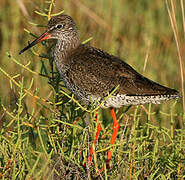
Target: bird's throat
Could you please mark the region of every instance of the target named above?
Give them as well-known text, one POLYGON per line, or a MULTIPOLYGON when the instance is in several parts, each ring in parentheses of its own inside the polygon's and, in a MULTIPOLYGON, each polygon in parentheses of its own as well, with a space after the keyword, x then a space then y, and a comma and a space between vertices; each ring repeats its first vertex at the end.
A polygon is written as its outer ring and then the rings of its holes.
POLYGON ((64 40, 58 39, 57 42, 54 52, 54 56, 58 56, 61 59, 65 59, 80 45, 80 41, 78 37, 71 39, 66 39, 64 40))

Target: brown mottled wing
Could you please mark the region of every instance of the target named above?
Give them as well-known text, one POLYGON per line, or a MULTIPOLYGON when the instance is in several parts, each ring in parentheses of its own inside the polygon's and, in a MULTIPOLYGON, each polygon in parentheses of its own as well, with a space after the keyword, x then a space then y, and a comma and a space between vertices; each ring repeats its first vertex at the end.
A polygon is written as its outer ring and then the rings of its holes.
POLYGON ((119 59, 104 52, 95 48, 86 45, 82 45, 76 50, 75 50, 69 58, 71 62, 70 63, 70 68, 69 72, 72 78, 74 84, 81 88, 88 94, 92 95, 105 96, 109 92, 119 85, 118 94, 136 95, 150 95, 177 94, 177 91, 163 86, 156 83, 146 78, 138 73, 130 66, 124 62, 119 59))

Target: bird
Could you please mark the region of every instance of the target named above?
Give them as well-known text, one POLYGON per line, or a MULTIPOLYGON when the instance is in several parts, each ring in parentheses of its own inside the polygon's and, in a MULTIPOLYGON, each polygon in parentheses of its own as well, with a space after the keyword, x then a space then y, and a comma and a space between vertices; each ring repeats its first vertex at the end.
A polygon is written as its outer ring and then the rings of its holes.
MULTIPOLYGON (((38 43, 48 39, 56 39, 57 41, 54 49, 53 56, 56 67, 66 87, 82 101, 87 104, 98 102, 102 108, 110 108, 111 113, 113 120, 113 131, 110 143, 112 147, 114 143, 119 129, 119 125, 113 108, 119 108, 126 105, 137 105, 149 103, 158 104, 162 101, 174 99, 178 99, 180 96, 178 91, 159 84, 147 78, 140 74, 133 68, 123 60, 102 50, 91 46, 87 44, 83 44, 80 40, 76 24, 70 16, 65 14, 51 17, 48 23, 46 31, 18 53, 22 54, 27 50, 38 43)), ((87 160, 87 164, 92 162, 93 150, 91 146, 87 160)), ((109 164, 111 157, 111 150, 109 149, 107 154, 106 167, 110 168, 109 164)), ((101 129, 100 122, 97 126, 96 138, 93 143, 96 144, 101 129)))

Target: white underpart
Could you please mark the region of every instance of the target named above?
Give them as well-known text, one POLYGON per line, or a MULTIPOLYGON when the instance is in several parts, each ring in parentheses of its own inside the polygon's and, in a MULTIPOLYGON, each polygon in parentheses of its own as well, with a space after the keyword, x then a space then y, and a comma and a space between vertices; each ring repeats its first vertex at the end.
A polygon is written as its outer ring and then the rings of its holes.
POLYGON ((151 103, 156 104, 160 104, 162 100, 163 101, 172 99, 176 99, 180 97, 176 95, 165 95, 147 96, 138 96, 140 95, 133 96, 123 95, 117 94, 116 96, 112 96, 105 100, 104 98, 104 100, 99 97, 100 98, 94 97, 88 97, 93 101, 97 101, 99 103, 103 102, 102 107, 105 108, 112 107, 119 108, 124 105, 135 105, 151 103), (106 100, 105 101, 105 102, 102 101, 106 100))

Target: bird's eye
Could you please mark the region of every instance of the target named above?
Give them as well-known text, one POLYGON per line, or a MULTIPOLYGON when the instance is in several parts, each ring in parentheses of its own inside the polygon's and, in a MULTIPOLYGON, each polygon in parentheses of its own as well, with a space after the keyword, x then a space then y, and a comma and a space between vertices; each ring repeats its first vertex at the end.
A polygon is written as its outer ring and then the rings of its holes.
POLYGON ((56 27, 57 29, 61 29, 63 27, 62 24, 58 24, 56 27))

